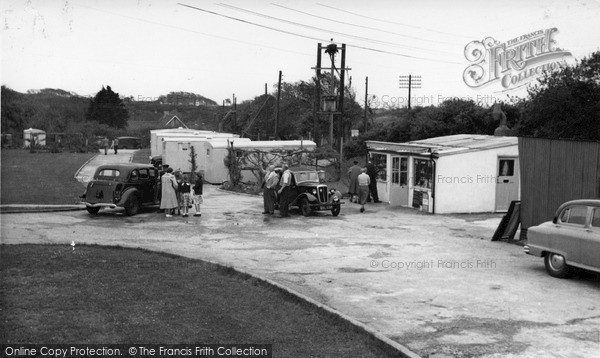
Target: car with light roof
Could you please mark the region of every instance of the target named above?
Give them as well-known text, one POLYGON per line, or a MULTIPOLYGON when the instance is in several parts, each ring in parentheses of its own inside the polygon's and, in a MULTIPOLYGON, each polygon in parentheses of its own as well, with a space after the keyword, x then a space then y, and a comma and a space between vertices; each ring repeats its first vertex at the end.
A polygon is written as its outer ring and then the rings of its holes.
POLYGON ((567 277, 573 267, 600 273, 600 199, 582 199, 565 202, 556 210, 553 220, 531 227, 527 231, 527 242, 524 248, 525 253, 539 257, 544 257, 545 266, 547 271, 551 276, 560 278, 567 277))

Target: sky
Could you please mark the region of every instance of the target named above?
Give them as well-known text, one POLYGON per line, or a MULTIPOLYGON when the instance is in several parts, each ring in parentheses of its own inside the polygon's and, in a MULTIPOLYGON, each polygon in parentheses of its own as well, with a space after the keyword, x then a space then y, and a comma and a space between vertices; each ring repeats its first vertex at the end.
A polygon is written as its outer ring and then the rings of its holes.
MULTIPOLYGON (((266 84, 270 93, 275 93, 279 70, 285 82, 309 81, 315 72, 318 42, 328 46, 332 38, 337 45, 346 44, 347 75, 358 102, 363 106, 367 76, 370 107, 383 108, 403 107, 407 105, 408 88, 400 88, 399 76, 420 76, 420 86, 411 90, 412 105, 435 105, 446 99, 459 97, 473 100, 483 105, 525 95, 527 84, 544 69, 543 63, 574 63, 600 49, 600 0, 521 0, 485 1, 461 0, 447 1, 317 0, 313 1, 263 0, 253 1, 231 0, 216 1, 192 0, 1 0, 2 18, 1 84, 20 92, 45 88, 58 88, 91 97, 107 84, 122 96, 139 101, 151 101, 172 91, 194 92, 220 103, 235 96, 239 103, 263 94, 266 84), (536 61, 500 63, 486 49, 504 45, 504 49, 528 43, 538 38, 536 61), (496 79, 483 86, 464 78, 496 79), (477 57, 474 49, 479 49, 487 56, 477 57), (497 64, 495 73, 490 66, 492 62, 497 64)), ((330 67, 330 59, 325 55, 321 66, 330 67)))

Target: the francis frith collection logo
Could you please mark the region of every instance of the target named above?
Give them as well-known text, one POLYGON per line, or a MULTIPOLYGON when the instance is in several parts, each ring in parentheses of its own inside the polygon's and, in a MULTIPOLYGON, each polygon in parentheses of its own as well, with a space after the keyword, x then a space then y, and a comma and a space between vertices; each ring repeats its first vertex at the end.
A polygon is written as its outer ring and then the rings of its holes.
POLYGON ((463 74, 464 81, 470 88, 478 88, 498 82, 504 90, 516 88, 526 84, 539 76, 545 71, 551 71, 566 63, 566 59, 572 57, 570 52, 558 47, 553 36, 558 32, 557 27, 528 33, 502 43, 489 36, 481 41, 473 41, 465 46, 464 54, 466 59, 471 63, 465 70, 463 74))

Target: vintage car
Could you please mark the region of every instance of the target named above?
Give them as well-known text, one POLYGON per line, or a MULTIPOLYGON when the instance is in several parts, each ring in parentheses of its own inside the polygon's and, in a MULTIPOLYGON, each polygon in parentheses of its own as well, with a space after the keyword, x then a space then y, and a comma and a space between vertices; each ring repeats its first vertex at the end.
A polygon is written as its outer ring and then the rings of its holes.
POLYGON ((138 213, 141 206, 146 205, 159 205, 161 192, 160 183, 160 177, 158 169, 148 164, 129 164, 124 164, 102 165, 97 168, 93 178, 88 184, 85 193, 81 196, 82 202, 86 205, 87 211, 91 214, 97 214, 101 208, 124 208, 127 215, 134 215, 138 213))
POLYGON ((141 138, 137 137, 130 137, 125 136, 121 137, 118 137, 119 143, 119 149, 142 149, 141 138))
POLYGON ((539 257, 544 257, 545 267, 550 276, 562 278, 569 274, 571 267, 575 267, 600 273, 600 199, 587 199, 569 201, 563 204, 557 209, 553 220, 527 229, 527 243, 524 247, 525 253, 539 257))
POLYGON ((326 184, 321 183, 320 177, 324 172, 313 170, 300 170, 298 171, 291 171, 292 175, 291 182, 291 191, 290 206, 295 206, 300 208, 301 213, 305 216, 309 216, 314 211, 319 211, 330 210, 333 216, 338 216, 341 210, 342 198, 341 192, 328 188, 326 184))

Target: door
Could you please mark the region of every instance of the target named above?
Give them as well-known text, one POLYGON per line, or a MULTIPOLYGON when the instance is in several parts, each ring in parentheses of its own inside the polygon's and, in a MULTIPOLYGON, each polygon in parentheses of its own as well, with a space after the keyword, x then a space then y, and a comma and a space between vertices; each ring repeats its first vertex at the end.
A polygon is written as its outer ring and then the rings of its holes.
POLYGON ((408 206, 408 197, 409 193, 408 186, 408 157, 392 156, 391 171, 390 200, 390 206, 408 206))
POLYGON ((581 254, 582 264, 600 269, 600 208, 592 208, 590 225, 583 236, 581 247, 581 254))
POLYGON ((517 158, 503 157, 499 157, 498 160, 496 182, 496 189, 495 212, 504 212, 508 211, 511 201, 519 200, 519 167, 517 158))

